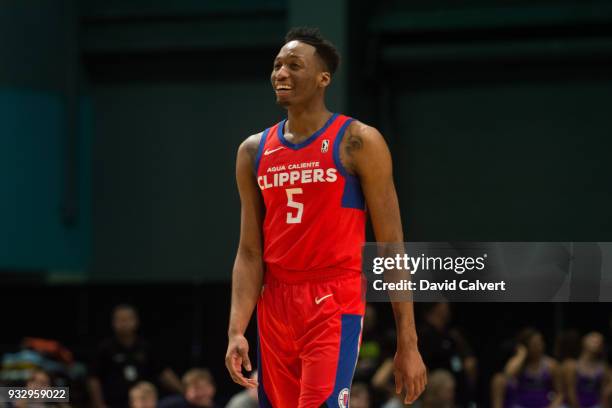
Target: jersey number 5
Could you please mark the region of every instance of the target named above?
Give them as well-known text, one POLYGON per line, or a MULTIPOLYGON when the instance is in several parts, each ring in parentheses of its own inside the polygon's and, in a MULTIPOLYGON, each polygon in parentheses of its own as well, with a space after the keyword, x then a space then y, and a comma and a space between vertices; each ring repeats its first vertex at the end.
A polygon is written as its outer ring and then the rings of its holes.
POLYGON ((293 194, 302 194, 303 192, 302 188, 292 188, 286 189, 287 199, 287 206, 293 208, 297 208, 297 213, 295 216, 290 212, 288 212, 286 220, 287 224, 292 224, 301 223, 303 211, 304 204, 293 200, 293 194))

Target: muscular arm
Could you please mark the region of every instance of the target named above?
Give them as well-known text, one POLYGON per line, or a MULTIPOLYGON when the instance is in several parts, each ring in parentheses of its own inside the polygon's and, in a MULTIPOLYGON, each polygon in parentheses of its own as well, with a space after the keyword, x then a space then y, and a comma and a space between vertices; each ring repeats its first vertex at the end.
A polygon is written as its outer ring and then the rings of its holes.
MULTIPOLYGON (((402 248, 403 234, 398 200, 393 180, 391 155, 382 135, 374 128, 358 122, 354 122, 349 126, 344 144, 343 154, 348 169, 358 176, 366 201, 376 239, 378 243, 393 244, 402 248)), ((397 334, 397 352, 395 360, 396 390, 398 394, 405 385, 407 392, 406 402, 413 402, 423 390, 426 382, 425 368, 417 348, 417 341, 412 302, 392 302, 397 334)))
POLYGON ((240 239, 232 276, 232 295, 228 334, 229 342, 226 357, 226 365, 234 381, 244 386, 250 387, 256 384, 253 380, 247 379, 242 373, 242 367, 249 371, 252 369, 248 353, 248 344, 244 335, 262 288, 263 274, 262 243, 262 223, 264 209, 260 191, 253 172, 256 153, 261 134, 249 137, 239 148, 236 165, 236 175, 241 204, 241 220, 240 239))

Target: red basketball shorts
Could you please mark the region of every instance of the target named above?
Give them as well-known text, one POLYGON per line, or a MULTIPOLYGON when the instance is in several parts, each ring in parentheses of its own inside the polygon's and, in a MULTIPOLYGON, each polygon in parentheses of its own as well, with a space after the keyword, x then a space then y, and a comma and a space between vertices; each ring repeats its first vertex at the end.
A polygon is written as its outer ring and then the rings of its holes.
POLYGON ((352 379, 356 364, 361 337, 363 316, 365 311, 365 300, 362 289, 362 275, 351 276, 332 280, 300 283, 285 283, 266 276, 266 282, 257 306, 258 332, 259 401, 260 407, 293 408, 347 407, 352 379))

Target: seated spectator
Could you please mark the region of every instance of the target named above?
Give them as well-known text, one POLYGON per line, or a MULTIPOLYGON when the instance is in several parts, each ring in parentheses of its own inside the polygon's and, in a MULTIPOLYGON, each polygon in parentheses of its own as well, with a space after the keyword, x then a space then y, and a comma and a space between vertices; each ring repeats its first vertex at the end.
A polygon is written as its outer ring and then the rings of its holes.
POLYGON ((129 405, 128 393, 130 388, 140 381, 154 382, 158 380, 168 389, 175 392, 182 392, 180 380, 171 369, 160 364, 157 357, 148 343, 138 335, 139 319, 135 308, 129 305, 118 305, 112 312, 112 322, 114 336, 102 342, 99 347, 90 369, 89 387, 91 398, 94 408, 123 408, 129 405))
POLYGON ((182 381, 184 390, 184 395, 177 395, 168 397, 159 402, 158 408, 217 408, 214 399, 216 388, 214 380, 209 370, 201 368, 193 368, 184 375, 182 381))
MULTIPOLYGON (((51 380, 48 374, 44 370, 40 369, 34 369, 31 374, 30 378, 26 384, 26 388, 31 389, 40 389, 47 388, 51 386, 51 380)), ((29 401, 27 399, 23 399, 18 401, 14 403, 14 408, 35 408, 44 407, 47 405, 41 402, 29 401)))
POLYGON ((422 408, 453 408, 455 405, 455 381, 453 376, 449 371, 440 369, 432 372, 429 376, 428 383, 422 398, 422 408))
POLYGON ((491 398, 493 408, 511 407, 516 408, 524 407, 535 408, 541 408, 560 407, 563 401, 562 385, 563 381, 559 365, 555 360, 545 354, 545 344, 542 334, 537 330, 530 328, 526 328, 519 333, 518 342, 515 353, 507 362, 503 373, 499 373, 494 376, 492 381, 491 398))
POLYGON ((456 400, 459 405, 467 406, 475 401, 478 371, 477 361, 468 343, 460 331, 451 326, 452 315, 449 303, 434 303, 425 306, 423 322, 417 326, 419 341, 419 348, 424 362, 428 370, 433 371, 439 369, 446 370, 453 375, 457 386, 456 400))
MULTIPOLYGON (((40 368, 37 368, 31 371, 31 374, 25 385, 26 388, 34 390, 39 390, 47 388, 53 385, 49 374, 40 368)), ((63 408, 68 406, 67 404, 58 402, 48 403, 25 399, 21 399, 13 403, 12 407, 17 408, 41 408, 52 407, 63 408)), ((12 406, 9 403, 8 406, 12 406)))
POLYGON ((131 388, 129 392, 130 408, 156 408, 158 396, 157 395, 157 391, 154 385, 149 382, 141 381, 131 388))
POLYGON ((583 337, 581 350, 578 360, 570 361, 563 365, 566 391, 565 394, 569 403, 569 406, 573 408, 595 408, 604 406, 608 406, 606 401, 606 386, 610 381, 611 372, 604 355, 604 339, 601 333, 597 332, 591 332, 583 337))
POLYGON ((370 408, 370 397, 369 390, 366 384, 362 383, 356 383, 351 386, 350 401, 349 407, 353 408, 370 408))
MULTIPOLYGON (((242 391, 232 397, 228 403, 225 408, 258 408, 258 392, 257 388, 250 388, 242 391)), ((253 371, 250 378, 257 381, 258 376, 257 371, 253 371)))

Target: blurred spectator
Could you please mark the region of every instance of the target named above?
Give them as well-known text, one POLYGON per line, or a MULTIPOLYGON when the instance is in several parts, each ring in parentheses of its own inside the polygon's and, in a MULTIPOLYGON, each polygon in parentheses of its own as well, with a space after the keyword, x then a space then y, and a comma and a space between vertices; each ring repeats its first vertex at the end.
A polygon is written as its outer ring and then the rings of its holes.
MULTIPOLYGON (((34 390, 39 390, 47 388, 53 385, 51 378, 47 372, 40 368, 36 368, 30 372, 30 376, 25 385, 26 388, 34 390)), ((24 399, 16 401, 12 406, 15 408, 49 408, 53 407, 58 408, 65 408, 69 406, 69 404, 57 402, 41 402, 24 399)), ((10 406, 12 405, 8 404, 6 405, 10 406)))
POLYGON ((526 328, 519 333, 518 342, 515 353, 507 362, 503 373, 499 373, 494 376, 492 381, 491 398, 493 408, 513 407, 546 408, 561 407, 563 402, 561 370, 557 362, 545 354, 545 344, 542 334, 537 330, 530 328, 526 328))
POLYGON ((568 402, 570 407, 575 408, 591 408, 604 406, 608 406, 604 400, 608 397, 605 395, 606 385, 610 383, 610 370, 604 357, 604 338, 599 332, 591 332, 583 337, 582 342, 582 346, 579 358, 569 362, 563 366, 566 392, 568 402))
POLYGON ((370 395, 369 390, 366 384, 357 382, 353 384, 351 388, 350 398, 350 402, 349 406, 352 408, 370 408, 370 395))
POLYGON ((157 395, 157 391, 154 385, 149 382, 145 381, 141 381, 132 387, 129 392, 130 408, 156 408, 158 396, 157 395))
POLYGON ((453 376, 449 371, 438 369, 431 373, 428 378, 428 383, 422 398, 422 408, 451 408, 455 407, 455 381, 453 376))
MULTIPOLYGON (((249 388, 251 389, 246 389, 233 396, 228 403, 225 408, 258 408, 258 393, 257 388, 249 388)), ((250 378, 257 381, 258 377, 257 371, 253 371, 250 378)))
POLYGON ((168 397, 159 402, 158 408, 216 408, 219 406, 214 403, 214 398, 216 391, 215 383, 212 375, 209 370, 201 368, 193 368, 184 375, 182 380, 185 391, 183 395, 177 395, 168 397))
POLYGON ((461 406, 466 406, 475 401, 477 377, 477 360, 467 342, 457 329, 450 329, 451 311, 448 303, 435 303, 428 306, 424 312, 424 321, 417 327, 419 342, 419 348, 427 369, 431 372, 438 369, 446 370, 452 373, 455 378, 458 392, 456 396, 457 404, 461 406))
POLYGON ((112 324, 114 332, 114 336, 103 341, 98 348, 96 355, 90 369, 89 387, 92 401, 94 408, 123 408, 128 406, 129 402, 128 394, 131 387, 141 381, 147 381, 154 382, 158 380, 170 390, 177 392, 182 392, 181 384, 175 373, 170 369, 159 364, 157 357, 146 341, 137 335, 139 320, 135 308, 129 305, 120 305, 114 308, 112 315, 112 324))
MULTIPOLYGON (((44 370, 40 369, 33 369, 31 373, 30 377, 25 386, 26 388, 31 389, 40 389, 47 388, 51 386, 51 380, 48 374, 44 370)), ((27 399, 23 399, 18 401, 14 403, 14 408, 34 408, 45 407, 50 404, 40 402, 28 401, 27 399)))

